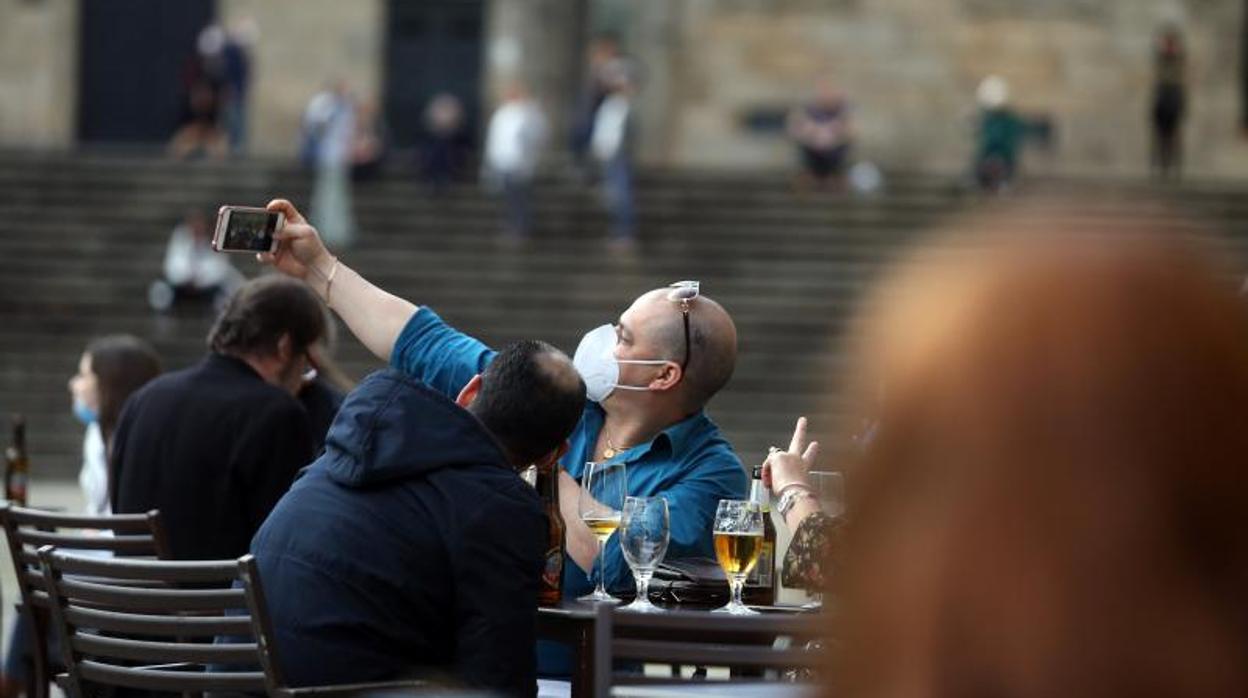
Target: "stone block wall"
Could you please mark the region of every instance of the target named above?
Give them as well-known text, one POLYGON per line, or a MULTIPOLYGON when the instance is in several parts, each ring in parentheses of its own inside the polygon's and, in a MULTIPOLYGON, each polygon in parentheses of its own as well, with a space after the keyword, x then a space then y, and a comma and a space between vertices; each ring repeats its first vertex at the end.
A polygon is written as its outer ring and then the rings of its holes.
POLYGON ((245 17, 254 18, 260 30, 260 41, 253 54, 253 75, 252 96, 249 112, 250 149, 253 154, 288 155, 295 153, 302 113, 310 98, 330 81, 344 80, 361 99, 379 100, 384 68, 385 0, 219 0, 219 19, 227 25, 245 17))
POLYGON ((78 54, 77 49, 78 0, 0 0, 0 144, 19 145, 26 147, 64 147, 73 141, 76 126, 78 54))
MULTIPOLYGON (((848 92, 854 102, 860 156, 897 167, 950 170, 965 167, 970 147, 974 88, 982 77, 995 72, 1010 80, 1018 109, 1051 118, 1056 128, 1056 150, 1030 159, 1033 170, 1124 174, 1144 172, 1147 166, 1154 32, 1163 21, 1180 21, 1189 47, 1190 109, 1186 132, 1189 171, 1207 175, 1248 175, 1248 142, 1240 135, 1237 81, 1242 2, 1238 0, 792 0, 683 0, 679 48, 668 62, 649 67, 675 77, 676 87, 654 97, 667 101, 663 119, 648 119, 646 137, 666 145, 648 156, 661 162, 730 167, 787 164, 795 157, 780 133, 759 133, 744 126, 747 115, 758 110, 779 112, 810 94, 816 77, 826 75, 848 92)), ((635 48, 646 57, 645 44, 635 48)))

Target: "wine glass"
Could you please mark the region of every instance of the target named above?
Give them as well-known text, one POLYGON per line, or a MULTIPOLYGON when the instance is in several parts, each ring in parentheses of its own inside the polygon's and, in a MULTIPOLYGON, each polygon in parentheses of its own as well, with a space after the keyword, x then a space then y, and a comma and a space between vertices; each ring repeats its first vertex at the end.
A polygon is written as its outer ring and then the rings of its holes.
MULTIPOLYGON (((821 509, 824 513, 833 518, 844 516, 846 510, 845 499, 845 479, 843 473, 837 472, 830 472, 810 471, 808 474, 809 482, 821 509)), ((807 608, 821 608, 823 601, 823 592, 818 590, 807 590, 809 601, 802 607, 807 608)))
POLYGON ((637 598, 622 610, 646 613, 662 612, 662 609, 652 604, 648 597, 648 588, 655 569, 662 560, 668 547, 670 527, 667 501, 661 497, 630 497, 625 500, 620 531, 620 543, 623 554, 633 573, 637 588, 637 598))
POLYGON ((587 462, 578 499, 578 515, 598 540, 598 559, 599 575, 595 590, 578 600, 603 603, 619 603, 619 600, 609 595, 605 588, 605 568, 604 563, 605 543, 620 526, 622 511, 627 492, 626 472, 624 463, 603 463, 587 462))
POLYGON ((829 516, 835 518, 843 516, 845 512, 845 484, 844 475, 839 472, 831 472, 809 471, 808 476, 811 488, 820 504, 821 510, 829 516))
POLYGON ((741 596, 745 579, 758 561, 764 540, 764 527, 761 508, 758 503, 739 500, 720 500, 714 520, 714 542, 717 558, 729 581, 732 596, 729 603, 713 612, 740 615, 759 615, 742 603, 741 596))

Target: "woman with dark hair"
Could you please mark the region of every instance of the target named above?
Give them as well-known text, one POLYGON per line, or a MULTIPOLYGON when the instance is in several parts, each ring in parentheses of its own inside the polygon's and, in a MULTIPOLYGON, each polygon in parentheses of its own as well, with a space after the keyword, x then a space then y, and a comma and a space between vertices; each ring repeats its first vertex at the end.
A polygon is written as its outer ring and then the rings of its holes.
MULTIPOLYGON (((129 396, 161 372, 161 362, 155 350, 145 341, 130 335, 119 334, 101 337, 90 342, 80 358, 77 373, 68 380, 68 387, 73 399, 73 413, 86 427, 83 448, 83 464, 79 476, 85 504, 85 513, 92 516, 111 514, 108 483, 109 476, 107 455, 112 434, 123 405, 129 396)), ((29 644, 32 639, 25 614, 19 616, 10 636, 0 683, 0 697, 15 696, 20 692, 30 668, 29 644)))
POLYGON ((107 459, 108 446, 122 407, 129 395, 161 373, 161 362, 155 350, 145 341, 129 335, 110 335, 91 341, 79 360, 78 372, 69 381, 69 389, 72 396, 74 415, 87 427, 83 451, 83 465, 78 479, 84 495, 86 513, 90 515, 110 514, 107 459))

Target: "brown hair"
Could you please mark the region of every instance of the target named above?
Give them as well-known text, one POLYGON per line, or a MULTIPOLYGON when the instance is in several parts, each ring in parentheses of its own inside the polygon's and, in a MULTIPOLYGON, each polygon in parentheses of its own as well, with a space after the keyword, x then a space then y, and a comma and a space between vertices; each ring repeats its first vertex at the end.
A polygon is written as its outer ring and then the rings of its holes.
POLYGON ((1244 695, 1248 690, 1248 367, 1248 329, 1240 302, 1205 252, 1173 231, 1134 235, 1100 227, 1043 238, 1011 234, 990 223, 986 236, 918 254, 886 283, 864 310, 853 397, 881 420, 879 435, 851 475, 849 528, 839 592, 845 604, 841 694, 937 696, 1163 695, 1178 696, 1244 695))
POLYGON ((303 283, 285 276, 271 275, 249 281, 235 291, 218 317, 209 333, 208 342, 210 349, 216 353, 237 356, 276 354, 281 336, 289 335, 292 351, 296 354, 301 353, 325 334, 325 318, 320 299, 303 283))
POLYGON ((155 350, 145 341, 132 335, 118 334, 100 337, 90 342, 84 352, 90 356, 91 371, 96 375, 99 404, 98 421, 105 445, 109 443, 122 407, 129 396, 161 372, 161 361, 155 350))

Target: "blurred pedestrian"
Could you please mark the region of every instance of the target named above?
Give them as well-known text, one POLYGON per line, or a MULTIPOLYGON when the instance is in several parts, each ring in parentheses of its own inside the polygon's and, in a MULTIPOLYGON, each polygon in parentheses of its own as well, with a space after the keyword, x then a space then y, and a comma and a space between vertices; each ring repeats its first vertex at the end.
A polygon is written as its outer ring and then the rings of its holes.
POLYGON ((436 191, 440 191, 460 176, 470 146, 462 102, 451 93, 440 93, 430 100, 424 112, 424 143, 421 167, 422 174, 436 191))
POLYGON ((634 72, 626 65, 618 63, 603 77, 610 92, 596 111, 592 134, 591 149, 602 170, 604 196, 610 221, 610 245, 620 251, 631 250, 636 243, 636 214, 634 198, 634 164, 636 132, 634 103, 637 87, 634 72))
POLYGON ((504 88, 502 101, 490 120, 483 156, 483 178, 488 188, 501 192, 506 213, 503 233, 512 240, 524 240, 532 233, 533 218, 532 209, 533 183, 548 134, 548 125, 542 109, 532 97, 523 83, 515 80, 504 88))
POLYGON ((818 86, 815 99, 810 103, 792 111, 788 118, 788 131, 798 147, 802 162, 802 185, 818 188, 841 187, 846 169, 853 138, 849 104, 845 95, 829 81, 823 79, 818 86))
POLYGON ((314 168, 315 175, 311 206, 311 219, 326 240, 333 240, 336 246, 349 247, 354 239, 355 224, 353 214, 350 172, 352 147, 356 131, 356 111, 353 99, 345 82, 339 81, 313 96, 305 110, 303 121, 305 157, 314 168))
POLYGON ((1155 76, 1151 114, 1153 136, 1152 151, 1153 173, 1160 179, 1178 179, 1181 173, 1182 159, 1182 126, 1187 110, 1186 65, 1186 54, 1185 43, 1178 27, 1172 24, 1164 26, 1157 38, 1154 53, 1155 76))
POLYGON ((994 75, 984 79, 977 88, 976 97, 979 109, 976 124, 976 141, 973 168, 975 180, 982 192, 999 193, 1009 189, 1016 177, 1020 153, 1028 128, 1026 121, 1014 111, 1010 104, 1010 88, 1005 79, 994 75))
POLYGON ((236 22, 226 36, 221 50, 222 76, 221 119, 228 138, 230 150, 236 154, 245 148, 247 140, 247 108, 252 68, 252 51, 259 41, 259 27, 253 18, 245 17, 236 22))

